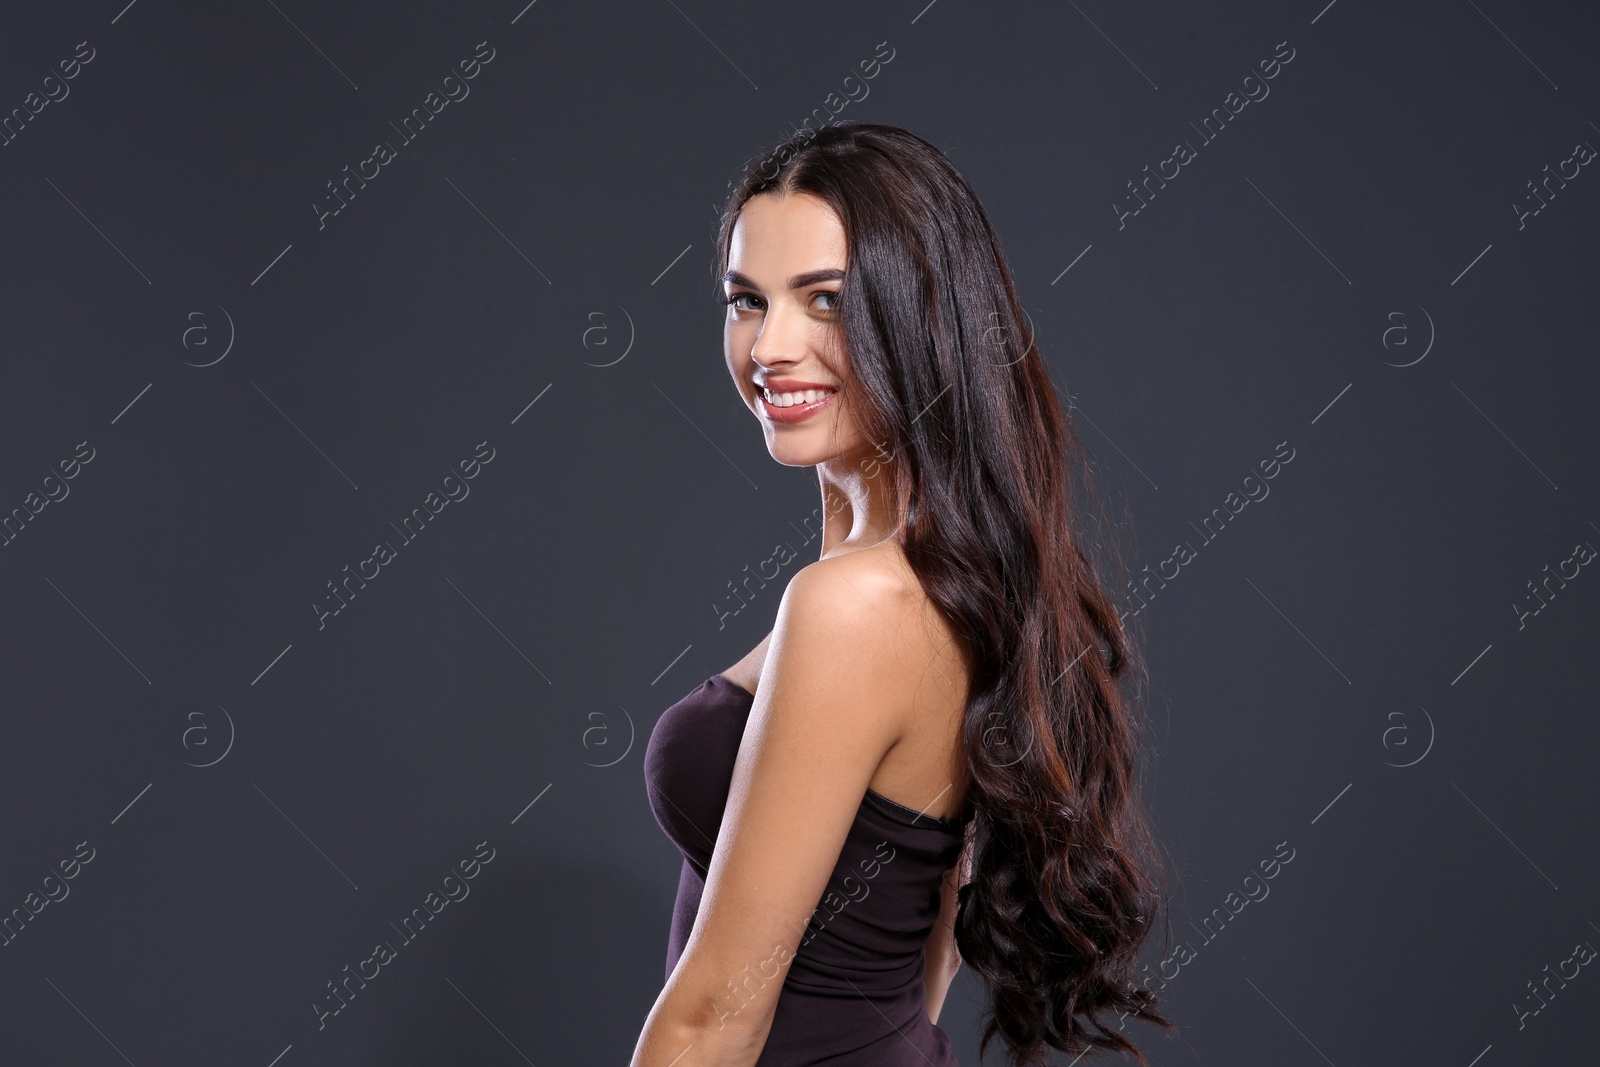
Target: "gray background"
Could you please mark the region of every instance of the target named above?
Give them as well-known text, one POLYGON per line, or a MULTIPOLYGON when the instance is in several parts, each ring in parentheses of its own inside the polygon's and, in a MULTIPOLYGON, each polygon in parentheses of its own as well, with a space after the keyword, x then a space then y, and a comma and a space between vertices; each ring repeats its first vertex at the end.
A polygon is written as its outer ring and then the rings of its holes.
MULTIPOLYGON (((1173 936, 1192 950, 1165 992, 1180 1038, 1139 1031, 1157 1064, 1563 1063, 1591 1061, 1600 978, 1587 966, 1538 1011, 1528 986, 1600 936, 1595 850, 1597 577, 1584 568, 1535 615, 1529 586, 1600 536, 1596 475, 1594 246, 1600 178, 1587 166, 1539 214, 1517 222, 1529 181, 1599 138, 1594 19, 1578 4, 1151 3, 581 4, 82 3, 14 10, 0 39, 0 111, 10 113, 84 40, 95 58, 0 151, 4 293, 0 513, 10 514, 84 441, 95 458, 0 551, 5 707, 0 763, 0 915, 22 907, 83 841, 94 857, 0 952, 7 1064, 624 1064, 660 986, 678 858, 645 804, 640 759, 658 713, 767 633, 782 579, 719 628, 716 604, 781 541, 815 559, 796 529, 818 506, 813 472, 775 466, 725 375, 711 281, 714 215, 742 161, 798 124, 886 41, 894 56, 840 116, 900 124, 943 147, 979 192, 1006 246, 1024 300, 1140 568, 1187 542, 1196 556, 1134 617, 1152 664, 1150 809, 1173 866, 1173 936), (495 858, 321 1031, 313 1004, 483 841, 495 858), (312 206, 483 40, 495 58, 323 229, 312 206), (485 440, 495 458, 411 545, 391 529, 485 440), (1295 57, 1211 144, 1192 129, 1286 40, 1295 57), (313 604, 385 539, 398 557, 320 630, 313 604), (1120 229, 1114 205, 1181 140, 1198 158, 1120 229), (1283 441, 1295 457, 1220 533, 1202 524, 1283 441), (1284 841, 1295 856, 1238 915, 1223 905, 1284 841)), ((963 973, 940 1021, 973 1064, 980 988, 963 973)))

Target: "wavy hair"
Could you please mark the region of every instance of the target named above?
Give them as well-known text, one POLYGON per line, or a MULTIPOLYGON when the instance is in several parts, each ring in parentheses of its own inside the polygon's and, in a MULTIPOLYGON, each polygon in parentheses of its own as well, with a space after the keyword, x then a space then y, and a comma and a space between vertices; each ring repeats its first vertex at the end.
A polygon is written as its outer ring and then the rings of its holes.
MULTIPOLYGON (((960 741, 971 776, 960 817, 968 818, 969 875, 959 889, 955 934, 959 955, 988 985, 980 1057, 998 1035, 1013 1065, 1043 1064, 1047 1047, 1073 1055, 1094 1048, 1146 1057, 1121 1031, 1127 1016, 1175 1032, 1152 991, 1131 980, 1140 948, 1161 913, 1157 857, 1137 796, 1138 727, 1118 686, 1120 676, 1145 670, 1090 557, 1074 536, 1076 469, 1086 492, 1093 485, 1089 465, 1037 348, 996 235, 971 186, 936 147, 900 127, 843 121, 798 132, 747 164, 720 217, 718 278, 727 269, 732 231, 745 202, 759 193, 808 193, 831 205, 846 232, 848 264, 838 303, 849 364, 843 386, 854 392, 864 434, 887 457, 900 504, 904 553, 924 589, 963 640, 971 676, 960 741)), ((1111 571, 1125 577, 1101 508, 1096 507, 1111 571)))

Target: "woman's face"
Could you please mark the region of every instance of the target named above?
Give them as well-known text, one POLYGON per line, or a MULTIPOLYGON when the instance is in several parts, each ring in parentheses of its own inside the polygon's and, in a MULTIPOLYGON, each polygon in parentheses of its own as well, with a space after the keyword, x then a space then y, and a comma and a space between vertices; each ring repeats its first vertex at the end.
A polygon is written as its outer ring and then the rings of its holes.
POLYGON ((854 451, 863 444, 847 383, 848 363, 837 307, 847 258, 847 244, 842 225, 831 207, 814 195, 763 193, 750 198, 741 210, 731 234, 728 271, 723 280, 728 304, 724 330, 725 356, 730 373, 747 406, 760 420, 770 454, 780 463, 792 466, 816 465, 854 451))

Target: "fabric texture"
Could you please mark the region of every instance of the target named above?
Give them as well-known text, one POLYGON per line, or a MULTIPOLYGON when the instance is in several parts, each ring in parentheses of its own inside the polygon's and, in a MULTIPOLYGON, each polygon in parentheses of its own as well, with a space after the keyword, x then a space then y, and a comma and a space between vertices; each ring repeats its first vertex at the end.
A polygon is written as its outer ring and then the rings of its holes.
MULTIPOLYGON (((965 825, 921 814, 868 789, 823 894, 784 976, 771 1028, 756 1067, 960 1067, 945 1032, 929 1020, 925 1011, 924 946, 938 915, 941 876, 959 859, 965 825)), ((644 759, 647 795, 658 823, 684 856, 668 941, 665 974, 671 976, 692 930, 730 787, 732 771, 754 695, 719 673, 666 710, 653 728, 644 759)), ((782 956, 753 969, 741 980, 752 989, 781 970, 782 956)), ((727 1008, 736 1010, 740 1000, 731 992, 727 1008)))

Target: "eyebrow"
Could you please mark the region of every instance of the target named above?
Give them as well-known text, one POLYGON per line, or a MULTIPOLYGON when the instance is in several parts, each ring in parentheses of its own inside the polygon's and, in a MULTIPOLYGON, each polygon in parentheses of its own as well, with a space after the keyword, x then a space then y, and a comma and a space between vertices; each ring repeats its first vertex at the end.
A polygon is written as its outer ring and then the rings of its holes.
MULTIPOLYGON (((844 279, 845 275, 843 270, 835 268, 826 268, 798 274, 788 280, 789 289, 800 289, 820 282, 844 279)), ((735 270, 730 270, 724 274, 721 280, 726 283, 757 290, 761 289, 746 276, 735 270)))

